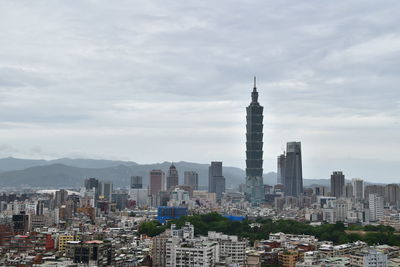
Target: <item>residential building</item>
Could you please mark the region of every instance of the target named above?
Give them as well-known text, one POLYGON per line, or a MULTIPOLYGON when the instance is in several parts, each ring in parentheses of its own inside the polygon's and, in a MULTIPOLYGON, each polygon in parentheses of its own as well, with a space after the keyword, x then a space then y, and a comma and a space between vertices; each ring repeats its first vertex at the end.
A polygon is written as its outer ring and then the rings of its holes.
POLYGON ((355 252, 354 254, 350 255, 350 266, 355 267, 386 267, 388 266, 388 262, 387 255, 381 252, 379 252, 374 250, 371 250, 367 251, 363 251, 355 252))
POLYGON ((357 200, 363 200, 364 196, 364 181, 361 179, 360 179, 354 178, 356 179, 352 179, 353 193, 353 197, 357 200))
POLYGON ((384 197, 377 194, 369 194, 369 203, 370 217, 370 221, 378 221, 382 219, 383 219, 384 213, 384 197))

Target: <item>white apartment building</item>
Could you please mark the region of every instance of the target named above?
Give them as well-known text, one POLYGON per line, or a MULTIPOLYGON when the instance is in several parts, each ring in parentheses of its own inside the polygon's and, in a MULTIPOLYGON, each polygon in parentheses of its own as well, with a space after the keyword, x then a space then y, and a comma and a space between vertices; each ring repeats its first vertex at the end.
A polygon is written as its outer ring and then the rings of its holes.
POLYGON ((388 265, 387 255, 381 252, 379 252, 374 250, 370 250, 368 251, 363 251, 357 252, 353 255, 350 256, 350 266, 355 267, 387 267, 388 265))
POLYGON ((219 249, 218 242, 212 241, 206 241, 198 239, 186 240, 183 241, 178 238, 170 238, 166 244, 166 255, 165 266, 174 267, 193 267, 214 266, 219 260, 219 249))
POLYGON ((369 200, 370 220, 373 221, 378 221, 384 218, 384 200, 383 196, 379 196, 378 194, 369 194, 369 200))
POLYGON ((236 264, 243 265, 246 263, 246 256, 245 252, 247 244, 247 241, 240 241, 237 236, 232 236, 219 233, 213 231, 209 231, 208 234, 207 240, 214 241, 218 242, 219 246, 219 256, 221 261, 229 261, 236 264))

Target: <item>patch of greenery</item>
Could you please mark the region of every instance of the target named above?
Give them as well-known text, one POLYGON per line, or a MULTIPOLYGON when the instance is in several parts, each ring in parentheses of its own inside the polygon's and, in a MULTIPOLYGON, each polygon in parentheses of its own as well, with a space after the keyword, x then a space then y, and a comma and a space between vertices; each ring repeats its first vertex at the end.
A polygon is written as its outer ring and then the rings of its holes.
POLYGON ((304 223, 292 220, 281 220, 273 221, 270 219, 263 219, 259 218, 255 222, 259 224, 259 227, 253 227, 249 226, 255 221, 244 220, 241 222, 235 221, 231 221, 217 213, 208 213, 210 214, 200 215, 184 216, 176 220, 170 221, 167 225, 162 225, 156 221, 142 223, 139 228, 139 233, 154 236, 160 234, 172 224, 176 224, 178 228, 182 227, 186 222, 190 222, 194 227, 196 235, 207 235, 208 231, 215 231, 247 238, 252 243, 256 240, 268 239, 270 233, 274 233, 281 232, 289 234, 304 234, 316 236, 319 240, 326 241, 331 241, 335 244, 342 244, 359 240, 367 242, 370 245, 377 244, 400 245, 400 236, 394 234, 394 228, 386 226, 351 226, 347 229, 343 223, 339 222, 335 224, 323 224, 319 226, 312 226, 308 223, 304 223), (356 233, 351 233, 347 234, 344 230, 359 230, 369 232, 363 236, 356 233))

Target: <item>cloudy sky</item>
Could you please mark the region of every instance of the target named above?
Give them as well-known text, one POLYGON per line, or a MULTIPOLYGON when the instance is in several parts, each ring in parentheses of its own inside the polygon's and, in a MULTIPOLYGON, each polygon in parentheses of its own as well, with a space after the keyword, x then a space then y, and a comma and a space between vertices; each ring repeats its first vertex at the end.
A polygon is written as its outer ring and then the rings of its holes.
POLYGON ((226 165, 244 167, 245 107, 249 104, 253 75, 257 76, 261 104, 265 107, 264 168, 268 171, 276 170, 276 156, 281 153, 287 141, 302 141, 303 171, 305 178, 327 178, 333 170, 343 170, 348 178, 360 177, 371 181, 400 182, 400 1, 238 1, 234 0, 218 1, 107 1, 3 0, 0 5, 0 157, 46 158, 75 157, 130 160, 142 163, 182 160, 205 163, 219 159, 226 165))

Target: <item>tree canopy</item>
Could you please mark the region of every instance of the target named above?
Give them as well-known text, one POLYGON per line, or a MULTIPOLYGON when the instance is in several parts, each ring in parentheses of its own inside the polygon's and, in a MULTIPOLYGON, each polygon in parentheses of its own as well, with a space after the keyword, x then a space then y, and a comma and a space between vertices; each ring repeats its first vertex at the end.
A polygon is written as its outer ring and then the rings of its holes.
POLYGON ((231 221, 215 212, 202 215, 197 215, 185 216, 162 225, 156 221, 142 223, 139 227, 139 233, 154 236, 158 235, 170 227, 171 224, 176 224, 178 228, 182 227, 186 222, 190 222, 194 227, 195 231, 195 235, 207 235, 208 231, 215 231, 246 238, 252 243, 256 240, 268 239, 270 233, 282 232, 289 234, 302 234, 313 235, 322 241, 331 241, 335 244, 341 244, 350 242, 354 242, 358 240, 367 242, 370 245, 379 244, 400 245, 400 236, 396 235, 392 227, 384 226, 351 226, 347 229, 344 224, 340 222, 333 224, 323 224, 319 226, 313 226, 307 223, 300 222, 293 220, 280 220, 274 221, 270 219, 262 219, 260 218, 255 221, 243 220, 242 222, 236 221, 231 221), (354 230, 367 232, 364 236, 357 233, 346 233, 345 230, 354 230), (251 223, 256 223, 259 226, 251 227, 251 223))

